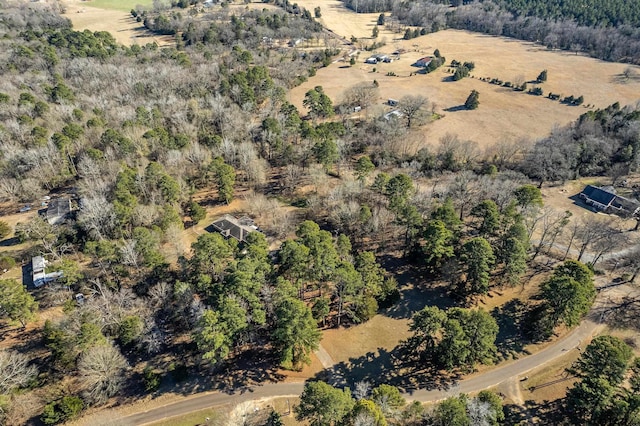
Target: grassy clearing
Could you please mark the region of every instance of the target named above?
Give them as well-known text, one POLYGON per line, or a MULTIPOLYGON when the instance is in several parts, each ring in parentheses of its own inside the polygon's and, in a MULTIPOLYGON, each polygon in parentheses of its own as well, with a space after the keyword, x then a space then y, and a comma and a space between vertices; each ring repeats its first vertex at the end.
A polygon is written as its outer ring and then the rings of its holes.
MULTIPOLYGON (((480 148, 490 147, 500 141, 532 140, 547 136, 555 125, 565 125, 575 120, 589 109, 605 107, 617 101, 623 105, 634 104, 640 96, 640 82, 622 83, 619 78, 627 65, 618 63, 609 63, 560 51, 551 51, 531 43, 455 30, 446 30, 409 40, 387 39, 387 44, 377 51, 388 54, 399 48, 407 50, 398 61, 387 64, 368 65, 363 62, 371 52, 362 51, 356 57, 356 64, 350 67, 343 61, 318 70, 317 75, 289 92, 288 99, 302 111, 307 111, 302 104, 305 92, 320 84, 335 103, 339 103, 346 89, 358 83, 378 81, 380 96, 377 102, 361 114, 368 116, 379 116, 393 108, 383 105, 388 98, 399 99, 406 95, 423 95, 433 103, 434 112, 443 117, 425 126, 415 138, 407 138, 405 150, 414 151, 425 145, 436 145, 445 134, 454 133, 461 138, 477 142, 480 148), (431 55, 436 48, 446 57, 448 65, 452 59, 476 63, 471 77, 453 82, 446 66, 426 75, 417 74, 418 68, 411 66, 416 60, 426 55, 431 55), (505 81, 533 81, 542 69, 548 69, 549 80, 540 85, 545 96, 534 96, 483 81, 479 78, 495 78, 505 81), (546 98, 549 92, 564 95, 584 96, 585 106, 568 106, 546 98), (468 111, 461 106, 472 89, 480 92, 480 105, 477 110, 468 111)), ((323 11, 323 22, 337 33, 353 32, 343 28, 344 17, 332 21, 332 15, 323 11)), ((360 33, 370 32, 369 23, 363 23, 364 27, 360 33)))
POLYGON ((152 5, 152 0, 91 0, 85 3, 88 6, 104 9, 123 11, 128 12, 132 9, 139 5, 149 9, 152 5))
POLYGON ((92 1, 68 0, 64 16, 71 20, 75 30, 108 31, 113 35, 117 42, 126 45, 143 45, 154 42, 162 47, 174 43, 173 37, 156 35, 148 31, 129 14, 130 10, 138 4, 151 4, 151 0, 136 0, 127 2, 123 0, 96 0, 92 1))

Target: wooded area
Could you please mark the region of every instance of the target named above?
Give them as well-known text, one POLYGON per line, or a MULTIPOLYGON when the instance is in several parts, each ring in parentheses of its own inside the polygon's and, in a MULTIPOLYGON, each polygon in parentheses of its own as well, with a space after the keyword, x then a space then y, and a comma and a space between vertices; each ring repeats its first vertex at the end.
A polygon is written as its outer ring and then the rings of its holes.
MULTIPOLYGON (((286 92, 328 65, 340 50, 337 38, 323 30, 309 12, 284 2, 283 9, 243 10, 232 14, 220 6, 200 20, 176 9, 144 12, 141 18, 150 30, 177 35, 176 47, 119 46, 108 32, 75 31, 50 5, 4 4, 0 30, 0 202, 11 224, 0 217, 1 265, 15 275, 0 280, 0 317, 10 337, 0 350, 0 418, 5 424, 57 424, 79 417, 85 409, 178 389, 235 389, 306 368, 320 344, 323 330, 353 327, 395 307, 408 289, 428 290, 437 295, 413 301, 418 308, 404 314, 411 335, 394 349, 399 372, 424 373, 450 380, 504 359, 499 312, 481 308, 489 294, 528 285, 534 277, 539 278, 536 296, 522 301, 513 336, 523 345, 546 341, 579 324, 597 298, 594 274, 603 274, 605 261, 616 252, 615 269, 631 284, 640 270, 636 252, 618 250, 635 244, 635 231, 621 230, 614 216, 592 214, 579 219, 545 206, 540 187, 590 175, 617 182, 638 171, 640 159, 640 107, 615 105, 585 113, 579 120, 530 145, 517 141, 501 141, 483 153, 474 142, 452 135, 412 153, 401 144, 434 114, 429 99, 418 94, 397 100, 402 120, 350 114, 355 106, 366 108, 377 100, 375 81, 348 88, 344 101, 330 98, 319 85, 305 93, 303 113, 286 100, 286 92), (259 226, 240 241, 202 225, 224 211, 252 216, 259 226), (47 272, 60 271, 56 281, 37 288, 21 278, 16 265, 28 269, 33 256, 47 258, 47 272), (29 210, 65 196, 74 210, 61 225, 29 210), (304 50, 290 46, 299 37, 309 41, 304 50)), ((359 383, 354 390, 310 380, 294 410, 298 419, 318 424, 502 424, 505 418, 500 397, 494 392, 453 396, 427 410, 420 404, 406 404, 400 393, 417 383, 359 383)), ((577 379, 560 414, 576 424, 602 424, 603 419, 637 422, 637 360, 625 342, 606 336, 596 338, 569 371, 577 379)), ((478 107, 480 94, 471 92, 468 110, 478 107)), ((467 13, 462 8, 447 18, 451 24, 467 13)), ((640 188, 626 186, 625 195, 637 198, 640 188)), ((635 212, 620 215, 640 221, 635 212)))

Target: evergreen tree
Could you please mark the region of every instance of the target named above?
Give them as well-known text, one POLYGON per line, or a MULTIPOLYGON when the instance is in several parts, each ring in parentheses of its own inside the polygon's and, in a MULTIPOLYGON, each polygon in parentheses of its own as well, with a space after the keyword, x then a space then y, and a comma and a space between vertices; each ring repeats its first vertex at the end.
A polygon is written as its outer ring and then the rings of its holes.
POLYGON ((24 329, 27 322, 35 318, 35 314, 38 308, 38 304, 31 295, 21 283, 13 279, 0 280, 0 318, 7 318, 12 321, 16 321, 20 323, 24 329))
POLYGON ((317 349, 321 338, 321 334, 313 317, 310 308, 300 300, 292 298, 286 298, 279 302, 275 312, 276 320, 276 325, 273 333, 274 345, 280 356, 280 362, 284 369, 300 370, 305 364, 309 365, 311 361, 309 354, 317 349))
POLYGON ((423 241, 422 248, 425 258, 425 262, 428 268, 433 272, 438 271, 442 265, 444 261, 452 257, 454 253, 453 238, 453 233, 448 229, 443 221, 434 219, 429 221, 426 226, 423 235, 423 241))
POLYGON ((375 166, 372 162, 369 157, 365 155, 359 158, 356 164, 355 168, 355 172, 357 177, 359 181, 364 182, 368 175, 375 170, 375 166))
POLYGON ((493 235, 498 229, 500 222, 500 214, 496 203, 492 200, 485 200, 471 209, 471 215, 479 218, 481 222, 478 227, 480 234, 487 237, 493 235))
POLYGON ((480 103, 479 100, 479 94, 476 90, 472 90, 470 94, 467 98, 464 105, 466 109, 470 110, 474 110, 477 109, 480 103))
POLYGON ((465 278, 462 282, 464 287, 461 289, 464 296, 487 294, 489 289, 490 273, 495 261, 495 257, 490 244, 483 237, 477 237, 468 241, 463 245, 460 257, 465 278))
POLYGON ((354 402, 348 389, 341 390, 333 387, 322 381, 306 382, 301 396, 299 405, 295 406, 296 420, 300 421, 307 420, 314 426, 330 426, 334 424, 338 424, 349 413, 353 406, 354 402))
POLYGON ((233 200, 235 180, 235 169, 231 166, 225 163, 221 157, 218 157, 213 160, 210 166, 210 170, 213 172, 218 191, 218 197, 219 201, 229 204, 233 200))

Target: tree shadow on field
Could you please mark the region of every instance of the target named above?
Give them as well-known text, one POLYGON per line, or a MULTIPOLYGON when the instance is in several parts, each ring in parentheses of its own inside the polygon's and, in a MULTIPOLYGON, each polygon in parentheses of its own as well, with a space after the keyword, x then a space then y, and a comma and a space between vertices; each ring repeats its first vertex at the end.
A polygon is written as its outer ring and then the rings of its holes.
POLYGON ((552 401, 546 400, 539 402, 532 400, 525 401, 524 405, 508 404, 504 405, 505 420, 504 424, 514 425, 521 424, 561 425, 566 418, 564 414, 564 399, 557 399, 552 401))
POLYGON ((13 238, 8 238, 1 241, 0 242, 0 247, 8 247, 20 244, 20 242, 19 238, 15 237, 11 237, 13 238))
POLYGON ((496 340, 496 344, 498 356, 500 362, 508 359, 515 359, 521 354, 529 354, 524 350, 525 338, 521 332, 522 328, 521 321, 525 318, 526 312, 526 306, 520 299, 514 299, 501 306, 497 307, 492 310, 491 314, 495 319, 499 327, 499 331, 496 340))
MULTIPOLYGON (((217 391, 231 395, 248 393, 257 385, 284 380, 285 376, 281 374, 274 356, 266 349, 251 350, 242 352, 228 361, 222 362, 213 366, 209 366, 196 355, 193 355, 193 347, 189 344, 179 344, 171 348, 176 357, 164 357, 160 360, 156 360, 153 364, 161 375, 161 385, 156 394, 160 395, 169 392, 187 396, 202 392, 217 391)), ((130 386, 119 396, 122 402, 145 394, 140 385, 141 377, 136 380, 132 380, 130 386)))
POLYGON ((614 304, 613 306, 609 304, 599 307, 593 311, 591 316, 593 320, 605 323, 613 328, 627 329, 631 329, 635 331, 640 331, 640 296, 636 295, 628 295, 623 297, 619 302, 614 304))
POLYGON ((454 106, 447 108, 446 107, 443 111, 447 112, 451 112, 466 111, 467 109, 464 104, 461 105, 454 106))
POLYGON ((386 309, 381 311, 381 314, 394 319, 409 319, 418 311, 422 309, 426 306, 436 306, 442 309, 457 305, 448 295, 447 289, 437 281, 424 270, 419 269, 400 258, 389 255, 384 255, 379 257, 379 263, 398 281, 399 298, 393 305, 386 309))
POLYGON ((447 390, 459 380, 460 376, 456 374, 443 372, 434 368, 430 363, 407 357, 408 351, 402 343, 390 351, 379 347, 376 352, 371 352, 356 358, 350 358, 348 362, 341 362, 335 365, 330 369, 324 370, 316 375, 315 379, 324 380, 337 387, 348 387, 353 388, 358 381, 366 381, 374 387, 380 384, 388 384, 398 387, 402 392, 410 393, 419 389, 436 390, 447 390))

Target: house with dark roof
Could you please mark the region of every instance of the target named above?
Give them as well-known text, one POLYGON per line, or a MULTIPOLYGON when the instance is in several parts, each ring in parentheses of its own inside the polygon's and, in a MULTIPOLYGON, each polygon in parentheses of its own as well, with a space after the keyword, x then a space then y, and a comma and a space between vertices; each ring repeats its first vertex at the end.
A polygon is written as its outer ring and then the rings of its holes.
POLYGON ((46 218, 49 224, 54 225, 59 224, 63 222, 70 217, 72 210, 71 203, 71 199, 67 197, 63 197, 54 199, 49 202, 46 212, 46 218))
POLYGON ((614 213, 623 216, 629 216, 634 217, 640 215, 640 204, 637 200, 626 198, 616 194, 613 187, 599 187, 591 185, 587 185, 579 195, 580 198, 584 200, 587 205, 591 205, 598 210, 608 213, 614 213))
POLYGON ((236 218, 230 215, 225 215, 213 222, 211 226, 223 236, 226 238, 233 238, 240 242, 245 242, 248 234, 252 232, 259 231, 253 220, 245 216, 239 219, 236 218))

